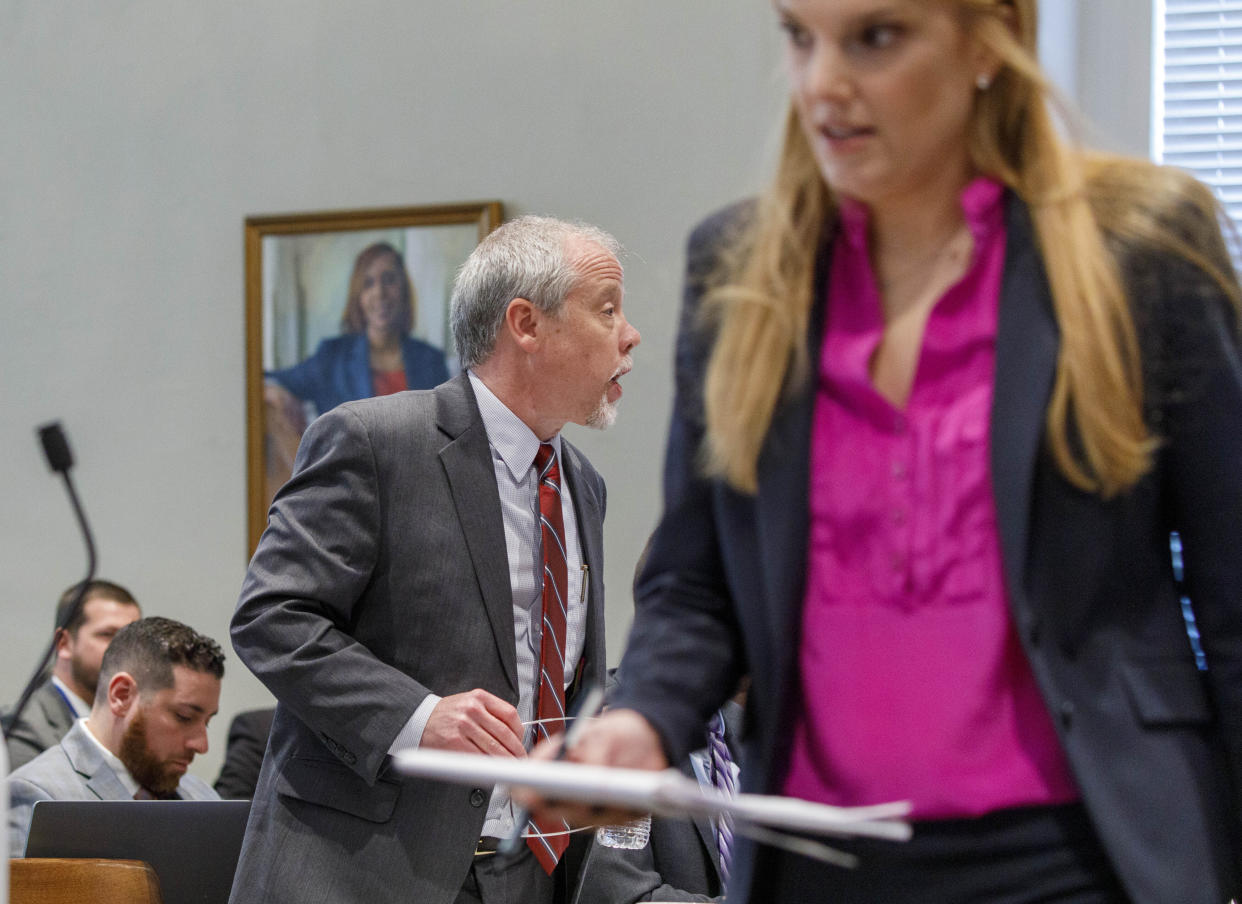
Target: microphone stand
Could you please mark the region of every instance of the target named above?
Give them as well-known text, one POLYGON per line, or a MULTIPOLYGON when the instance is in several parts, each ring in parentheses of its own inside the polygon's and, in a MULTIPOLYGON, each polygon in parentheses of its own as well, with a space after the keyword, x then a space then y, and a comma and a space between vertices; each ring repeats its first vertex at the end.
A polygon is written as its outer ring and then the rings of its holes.
MULTIPOLYGON (((39 434, 50 469, 62 475, 71 502, 86 546, 88 561, 87 573, 80 583, 71 604, 66 610, 63 621, 59 622, 53 632, 51 641, 14 707, 5 717, 4 734, 6 739, 44 675, 48 663, 54 654, 59 633, 76 618, 82 606, 88 584, 94 577, 96 565, 96 554, 93 539, 69 472, 73 464, 73 457, 59 422, 52 422, 39 428, 39 434)), ((4 767, 0 774, 7 774, 7 757, 0 765, 4 767)))

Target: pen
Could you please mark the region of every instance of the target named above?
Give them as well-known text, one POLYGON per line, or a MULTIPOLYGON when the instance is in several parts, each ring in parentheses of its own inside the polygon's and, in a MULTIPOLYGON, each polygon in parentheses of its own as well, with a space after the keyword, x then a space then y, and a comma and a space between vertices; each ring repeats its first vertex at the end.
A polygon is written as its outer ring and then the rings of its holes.
MULTIPOLYGON (((604 698, 604 691, 601 685, 590 686, 583 692, 571 725, 565 734, 564 741, 553 760, 563 760, 568 752, 577 741, 587 722, 599 714, 604 698)), ((500 855, 511 855, 520 850, 523 833, 530 818, 529 808, 517 807, 514 811, 514 824, 511 833, 496 847, 500 855)))

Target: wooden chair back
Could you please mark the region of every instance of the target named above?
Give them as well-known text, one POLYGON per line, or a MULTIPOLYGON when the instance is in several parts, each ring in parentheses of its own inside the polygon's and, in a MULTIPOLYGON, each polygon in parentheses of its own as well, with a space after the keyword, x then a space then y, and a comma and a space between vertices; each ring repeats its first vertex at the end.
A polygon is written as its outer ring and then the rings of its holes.
POLYGON ((10 904, 157 904, 163 904, 158 876, 147 862, 132 860, 44 858, 10 859, 10 904))

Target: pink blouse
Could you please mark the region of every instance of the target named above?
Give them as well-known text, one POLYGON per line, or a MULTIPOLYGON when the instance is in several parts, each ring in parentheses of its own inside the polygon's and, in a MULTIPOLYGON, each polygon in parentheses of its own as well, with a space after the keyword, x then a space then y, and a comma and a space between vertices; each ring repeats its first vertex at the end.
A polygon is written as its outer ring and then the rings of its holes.
POLYGON ((829 275, 827 325, 819 369, 812 438, 808 566, 799 655, 801 693, 785 793, 841 806, 911 799, 916 819, 973 816, 1001 808, 1076 800, 1079 794, 1010 620, 990 478, 989 437, 998 303, 1005 248, 1002 187, 980 178, 963 190, 962 205, 976 248, 965 275, 939 299, 927 323, 911 394, 903 411, 875 391, 868 368, 883 331, 880 299, 869 261, 866 209, 854 203, 843 207, 829 275))

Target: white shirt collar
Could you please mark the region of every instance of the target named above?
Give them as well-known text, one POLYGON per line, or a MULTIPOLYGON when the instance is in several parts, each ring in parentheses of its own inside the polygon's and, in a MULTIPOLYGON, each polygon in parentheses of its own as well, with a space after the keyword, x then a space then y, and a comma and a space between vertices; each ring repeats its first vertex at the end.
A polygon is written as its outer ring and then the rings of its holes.
MULTIPOLYGON (((541 441, 535 433, 515 414, 471 371, 467 371, 490 443, 505 463, 514 481, 520 483, 532 466, 541 441)), ((560 437, 559 432, 548 441, 560 460, 560 437)))

